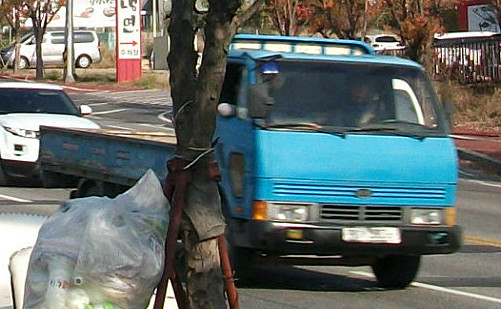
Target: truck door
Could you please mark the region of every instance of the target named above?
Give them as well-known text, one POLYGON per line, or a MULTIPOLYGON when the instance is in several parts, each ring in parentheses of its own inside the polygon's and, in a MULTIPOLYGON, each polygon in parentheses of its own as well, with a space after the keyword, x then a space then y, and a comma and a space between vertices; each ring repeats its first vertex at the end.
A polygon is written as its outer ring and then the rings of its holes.
POLYGON ((224 211, 231 213, 233 217, 246 217, 251 208, 244 205, 251 205, 253 195, 252 174, 254 158, 254 150, 253 125, 252 120, 247 116, 246 99, 248 80, 248 76, 246 67, 244 63, 229 63, 227 66, 226 74, 220 98, 220 103, 228 103, 233 112, 229 115, 223 116, 220 113, 217 118, 217 126, 215 136, 217 142, 215 151, 217 156, 223 177, 221 184, 223 192, 223 202, 227 208, 224 211))

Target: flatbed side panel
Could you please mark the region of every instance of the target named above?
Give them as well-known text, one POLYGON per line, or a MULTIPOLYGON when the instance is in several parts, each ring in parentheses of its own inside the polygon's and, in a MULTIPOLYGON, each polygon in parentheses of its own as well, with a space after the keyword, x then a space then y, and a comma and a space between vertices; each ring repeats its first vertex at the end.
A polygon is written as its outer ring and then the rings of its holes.
POLYGON ((123 132, 113 132, 102 130, 61 129, 42 126, 40 138, 40 161, 42 170, 56 172, 129 186, 134 184, 148 169, 152 169, 160 180, 164 180, 166 175, 166 163, 176 152, 175 136, 169 135, 123 132))

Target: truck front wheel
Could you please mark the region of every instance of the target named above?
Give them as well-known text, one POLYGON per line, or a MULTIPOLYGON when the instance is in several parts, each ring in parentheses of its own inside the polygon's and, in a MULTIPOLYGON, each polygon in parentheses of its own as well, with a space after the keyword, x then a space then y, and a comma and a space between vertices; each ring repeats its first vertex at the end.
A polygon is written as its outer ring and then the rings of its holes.
POLYGON ((405 289, 415 278, 418 272, 420 265, 420 256, 385 256, 387 257, 378 258, 372 266, 372 269, 381 287, 389 289, 405 289))
POLYGON ((8 177, 3 171, 1 164, 1 161, 0 164, 0 186, 5 186, 9 184, 9 180, 8 177))
POLYGON ((238 279, 237 283, 244 283, 252 281, 252 277, 254 269, 255 259, 255 251, 251 249, 236 246, 233 239, 235 234, 234 227, 235 223, 232 218, 226 203, 225 204, 225 200, 224 195, 221 194, 221 199, 223 214, 227 223, 225 233, 225 238, 228 250, 228 254, 230 259, 231 266, 236 278, 238 279))
POLYGON ((253 250, 245 248, 233 246, 231 244, 228 247, 230 259, 235 276, 238 281, 236 282, 243 282, 244 284, 252 281, 255 268, 255 256, 256 254, 253 250))

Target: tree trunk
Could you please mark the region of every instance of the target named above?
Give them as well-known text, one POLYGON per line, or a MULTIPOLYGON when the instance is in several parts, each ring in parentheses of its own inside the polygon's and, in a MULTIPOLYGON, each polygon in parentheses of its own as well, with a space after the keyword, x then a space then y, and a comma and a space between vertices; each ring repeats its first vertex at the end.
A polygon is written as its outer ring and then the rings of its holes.
POLYGON ((15 42, 15 49, 14 54, 15 52, 14 65, 13 72, 16 73, 19 71, 20 53, 21 46, 20 42, 20 38, 16 35, 15 42))
POLYGON ((224 222, 221 212, 221 205, 217 185, 214 179, 207 177, 207 164, 216 161, 210 147, 215 129, 215 119, 217 106, 226 68, 226 55, 231 37, 230 25, 240 4, 240 0, 211 0, 209 12, 206 17, 207 23, 205 29, 206 38, 202 64, 198 74, 196 66, 198 54, 194 49, 195 23, 194 8, 194 0, 177 0, 172 2, 172 12, 168 31, 171 39, 171 47, 168 59, 170 71, 170 82, 174 113, 174 123, 177 139, 176 156, 191 162, 197 162, 192 169, 194 175, 187 189, 185 214, 181 228, 187 268, 187 280, 188 302, 190 308, 225 308, 224 288, 216 237, 224 232, 224 222))
POLYGON ((45 74, 43 65, 42 52, 42 46, 43 34, 39 31, 35 30, 36 44, 35 48, 36 56, 36 78, 37 80, 41 80, 45 78, 45 74))

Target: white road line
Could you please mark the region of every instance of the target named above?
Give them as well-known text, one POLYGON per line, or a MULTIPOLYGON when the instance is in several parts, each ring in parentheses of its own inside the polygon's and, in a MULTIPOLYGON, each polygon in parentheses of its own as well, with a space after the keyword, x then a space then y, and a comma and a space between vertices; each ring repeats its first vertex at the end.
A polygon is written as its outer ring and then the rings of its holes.
POLYGON ((456 135, 452 134, 451 136, 450 134, 450 137, 458 139, 471 140, 477 140, 480 138, 475 137, 460 135, 456 135))
POLYGON ((472 177, 470 176, 475 176, 475 174, 466 172, 462 170, 460 170, 459 173, 463 175, 469 176, 472 177))
POLYGON ((162 130, 169 130, 172 128, 166 128, 164 127, 160 124, 155 125, 155 124, 140 123, 139 125, 138 123, 139 126, 155 128, 162 130))
POLYGON ((106 125, 106 127, 110 127, 111 128, 125 130, 130 131, 134 129, 130 127, 126 127, 114 125, 106 125))
POLYGON ((118 109, 105 111, 99 112, 94 112, 91 114, 96 115, 100 115, 107 114, 116 113, 124 111, 131 110, 127 108, 123 109, 118 109))
POLYGON ((173 123, 172 120, 164 116, 166 115, 170 112, 164 112, 159 115, 158 116, 159 119, 163 121, 167 122, 171 124, 173 123))
POLYGON ((67 86, 61 86, 62 88, 67 89, 74 90, 80 92, 97 92, 102 90, 90 89, 86 88, 82 88, 67 86))
POLYGON ((101 102, 99 103, 92 103, 86 104, 90 106, 96 106, 107 105, 110 103, 105 103, 101 102))
POLYGON ((466 181, 476 183, 481 185, 488 186, 492 187, 501 188, 501 183, 492 183, 480 180, 468 179, 464 179, 464 181, 466 181))
POLYGON ((449 136, 456 139, 469 140, 488 140, 490 142, 494 142, 498 143, 501 142, 500 140, 494 139, 486 139, 481 137, 473 136, 455 135, 451 135, 449 136))
MULTIPOLYGON (((462 296, 478 299, 501 304, 501 299, 493 297, 472 293, 460 291, 433 285, 418 282, 414 282, 410 285, 417 287, 447 293, 462 296)), ((375 277, 371 273, 360 271, 349 271, 351 273, 367 277, 375 277)))
POLYGON ((1 198, 13 201, 24 203, 32 203, 33 201, 14 197, 6 195, 0 194, 0 198, 1 198))

